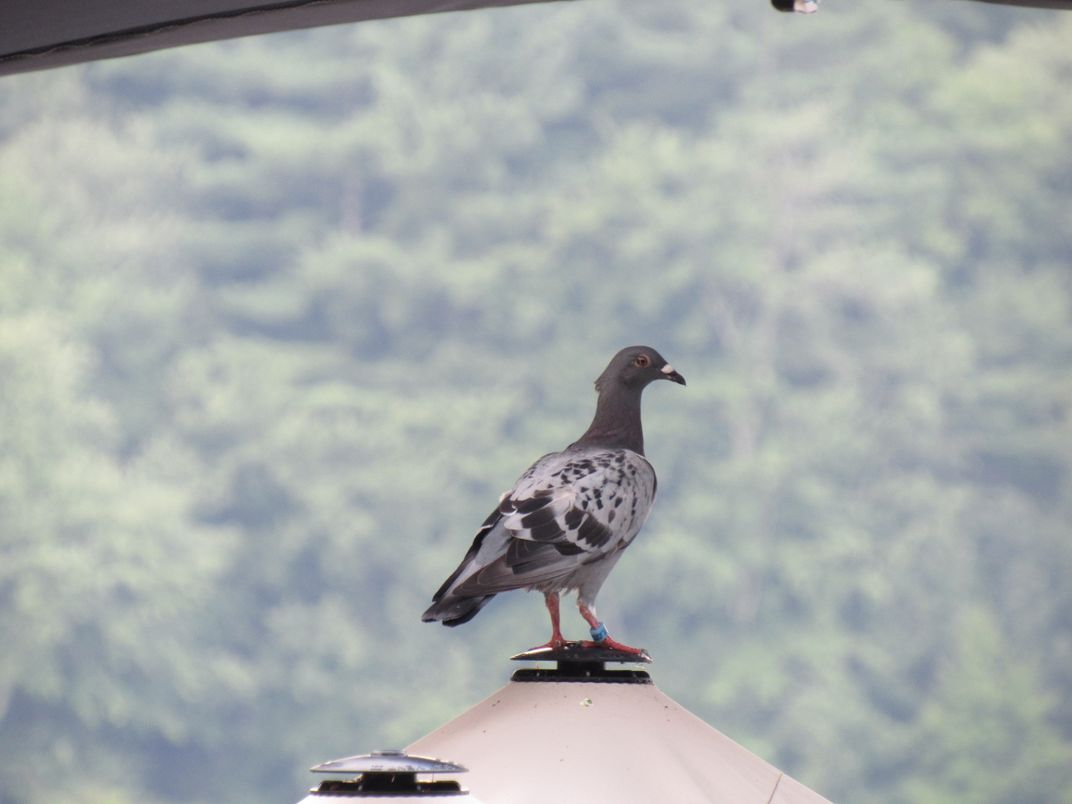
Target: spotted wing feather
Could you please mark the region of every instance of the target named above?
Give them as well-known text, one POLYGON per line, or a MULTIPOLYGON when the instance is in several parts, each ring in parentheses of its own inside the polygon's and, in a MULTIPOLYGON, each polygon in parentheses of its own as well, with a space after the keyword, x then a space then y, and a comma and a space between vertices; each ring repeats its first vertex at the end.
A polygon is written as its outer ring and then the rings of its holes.
POLYGON ((459 568, 451 594, 466 597, 485 595, 518 588, 564 589, 579 586, 587 568, 620 551, 631 542, 647 517, 655 494, 655 473, 643 457, 628 450, 580 449, 545 456, 522 476, 512 491, 503 497, 495 513, 497 520, 468 563, 459 568))

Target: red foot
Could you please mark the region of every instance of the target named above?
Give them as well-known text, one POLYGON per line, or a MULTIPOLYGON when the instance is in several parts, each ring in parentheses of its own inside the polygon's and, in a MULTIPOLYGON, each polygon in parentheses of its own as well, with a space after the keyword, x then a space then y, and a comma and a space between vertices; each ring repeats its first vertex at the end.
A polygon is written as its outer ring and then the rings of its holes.
POLYGON ((598 648, 617 651, 633 655, 646 655, 646 650, 630 646, 620 643, 608 636, 602 642, 584 641, 579 643, 582 648, 598 648))
POLYGON ((548 649, 557 650, 563 648, 569 643, 562 637, 561 633, 554 633, 550 641, 532 648, 525 652, 548 649))
POLYGON ((560 599, 558 593, 545 592, 545 603, 550 616, 552 627, 552 637, 548 642, 529 650, 538 650, 549 649, 556 650, 560 649, 566 645, 566 640, 564 639, 560 629, 560 618, 559 613, 560 599))
POLYGON ((547 649, 556 650, 563 648, 567 644, 565 640, 559 641, 551 640, 546 643, 530 648, 526 653, 528 652, 547 649))

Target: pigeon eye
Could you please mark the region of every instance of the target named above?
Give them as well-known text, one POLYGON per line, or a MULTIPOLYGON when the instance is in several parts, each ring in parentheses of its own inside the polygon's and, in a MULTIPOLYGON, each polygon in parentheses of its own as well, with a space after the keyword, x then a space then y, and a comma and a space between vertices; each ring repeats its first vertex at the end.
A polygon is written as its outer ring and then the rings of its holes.
POLYGON ((640 354, 635 357, 634 361, 634 365, 640 368, 646 368, 651 364, 651 360, 649 356, 645 354, 640 354))

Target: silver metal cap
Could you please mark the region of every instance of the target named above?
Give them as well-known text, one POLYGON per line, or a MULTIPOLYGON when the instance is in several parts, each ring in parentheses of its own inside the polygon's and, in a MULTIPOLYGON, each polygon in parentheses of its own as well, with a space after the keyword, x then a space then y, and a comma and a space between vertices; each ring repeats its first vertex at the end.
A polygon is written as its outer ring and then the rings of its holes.
POLYGON ((429 757, 409 755, 400 750, 383 750, 364 755, 359 755, 327 761, 311 768, 311 772, 348 774, 361 773, 451 773, 463 772, 468 769, 456 764, 429 757))

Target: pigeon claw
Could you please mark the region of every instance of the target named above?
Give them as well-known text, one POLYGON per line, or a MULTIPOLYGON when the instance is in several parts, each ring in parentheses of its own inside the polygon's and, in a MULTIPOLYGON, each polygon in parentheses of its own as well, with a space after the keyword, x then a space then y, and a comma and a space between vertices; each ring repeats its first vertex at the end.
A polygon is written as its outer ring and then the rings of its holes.
POLYGON ((599 642, 593 641, 584 641, 578 644, 582 647, 588 649, 598 649, 615 651, 626 654, 638 656, 647 656, 646 649, 629 646, 619 642, 608 636, 599 642))
POLYGON ((529 650, 524 653, 529 653, 533 651, 546 650, 559 650, 564 648, 571 644, 577 644, 567 642, 560 634, 547 642, 529 649, 529 650))

